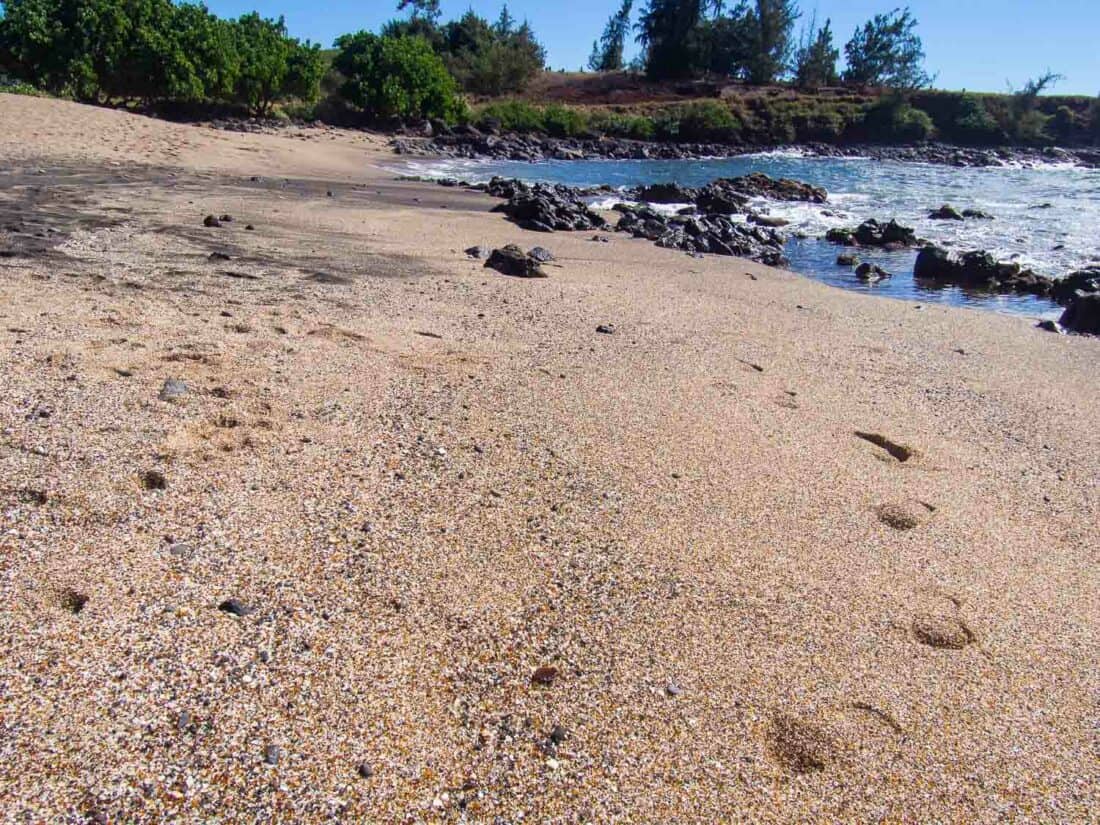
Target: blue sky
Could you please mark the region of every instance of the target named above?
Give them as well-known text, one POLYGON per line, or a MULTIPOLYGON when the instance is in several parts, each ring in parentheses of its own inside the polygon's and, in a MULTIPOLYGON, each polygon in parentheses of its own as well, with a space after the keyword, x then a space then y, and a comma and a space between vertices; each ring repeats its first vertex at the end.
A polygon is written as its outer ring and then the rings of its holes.
MULTIPOLYGON (((1017 87, 1049 68, 1066 76, 1054 92, 1100 95, 1100 0, 914 0, 908 4, 919 21, 927 58, 927 69, 938 74, 937 87, 983 91, 1004 91, 1009 83, 1017 87)), ((369 0, 365 3, 348 0, 207 0, 211 10, 226 17, 255 9, 266 16, 285 15, 291 34, 330 46, 336 35, 364 28, 373 30, 396 15, 396 0, 369 0)), ((575 70, 586 62, 591 46, 620 0, 512 0, 508 5, 515 18, 527 18, 547 49, 550 66, 575 70)), ((841 48, 857 26, 877 12, 891 10, 896 0, 804 0, 800 3, 806 16, 816 8, 819 20, 832 18, 834 37, 841 48)), ((499 12, 500 0, 441 0, 445 19, 457 17, 469 7, 492 20, 499 12)), ((646 0, 635 0, 636 9, 644 5, 646 0)))

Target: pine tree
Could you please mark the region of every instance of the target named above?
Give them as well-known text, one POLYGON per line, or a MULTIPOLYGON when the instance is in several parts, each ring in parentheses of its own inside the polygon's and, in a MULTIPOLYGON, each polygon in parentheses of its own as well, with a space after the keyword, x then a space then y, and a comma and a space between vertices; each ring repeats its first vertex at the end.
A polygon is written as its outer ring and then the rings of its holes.
POLYGON ((749 82, 758 85, 771 84, 788 71, 792 49, 792 31, 795 22, 800 15, 794 0, 757 0, 756 9, 750 13, 750 19, 755 26, 752 53, 749 59, 748 72, 749 82))
POLYGON ((634 0, 623 0, 621 7, 610 18, 598 43, 593 43, 593 50, 588 63, 590 69, 594 71, 619 71, 623 68, 625 39, 629 29, 629 20, 634 0))
POLYGON ((932 80, 923 68, 924 54, 920 37, 915 32, 917 22, 908 8, 877 15, 858 30, 844 47, 848 66, 844 76, 845 82, 851 85, 872 86, 888 86, 899 89, 913 89, 928 85, 932 80))
POLYGON ((804 32, 803 40, 796 54, 795 63, 795 81, 798 86, 809 89, 835 85, 840 81, 836 66, 839 56, 839 50, 834 47, 831 29, 831 21, 827 19, 823 27, 817 30, 815 17, 804 32))

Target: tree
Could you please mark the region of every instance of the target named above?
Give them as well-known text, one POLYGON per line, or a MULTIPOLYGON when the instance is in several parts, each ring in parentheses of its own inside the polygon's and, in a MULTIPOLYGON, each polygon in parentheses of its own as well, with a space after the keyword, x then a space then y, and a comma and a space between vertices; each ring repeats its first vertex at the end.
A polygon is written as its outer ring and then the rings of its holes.
POLYGON ((753 34, 752 50, 748 63, 748 82, 758 85, 772 84, 789 69, 792 49, 792 33, 794 24, 800 14, 794 0, 757 0, 756 10, 748 12, 753 34))
POLYGON ((400 12, 407 8, 411 10, 411 19, 417 19, 429 22, 433 25, 437 25, 438 21, 442 14, 439 0, 400 0, 397 7, 400 12))
POLYGON ((275 103, 293 97, 310 100, 316 97, 323 66, 318 46, 307 43, 303 45, 287 35, 283 17, 276 20, 264 19, 254 12, 238 18, 234 30, 237 50, 240 57, 240 68, 235 87, 235 99, 246 106, 251 114, 262 117, 270 115, 275 103))
POLYGON ((931 78, 923 69, 924 53, 920 37, 916 33, 917 21, 906 8, 877 15, 858 29, 844 48, 848 66, 843 78, 846 84, 860 86, 886 86, 904 90, 920 88, 931 84, 931 78))
POLYGON ((645 50, 646 72, 651 78, 658 79, 691 77, 696 73, 700 65, 701 41, 699 27, 705 7, 705 0, 649 0, 648 6, 643 12, 637 25, 638 35, 637 40, 645 50))
POLYGON ((831 29, 831 21, 827 20, 822 28, 816 30, 816 19, 812 19, 803 36, 803 40, 795 55, 795 82, 801 88, 814 89, 824 86, 832 86, 840 82, 836 66, 840 52, 834 47, 831 29))
POLYGON ((341 89, 342 96, 376 118, 439 118, 453 121, 463 107, 454 78, 447 71, 441 59, 424 39, 404 37, 379 37, 367 31, 337 38, 336 45, 339 51, 332 64, 346 79, 341 89))
POLYGON ((727 15, 720 12, 722 4, 715 4, 719 10, 712 19, 703 21, 700 25, 701 68, 714 74, 744 79, 747 75, 756 36, 754 18, 750 15, 747 0, 741 0, 727 15))
POLYGON ((609 19, 598 43, 593 43, 593 51, 588 64, 593 71, 619 71, 623 69, 625 40, 629 29, 629 20, 634 0, 622 0, 622 5, 609 19))
POLYGON ((447 67, 465 90, 479 94, 494 95, 521 91, 545 65, 545 51, 526 22, 517 27, 505 7, 495 26, 471 11, 443 27, 441 43, 437 49, 447 67))

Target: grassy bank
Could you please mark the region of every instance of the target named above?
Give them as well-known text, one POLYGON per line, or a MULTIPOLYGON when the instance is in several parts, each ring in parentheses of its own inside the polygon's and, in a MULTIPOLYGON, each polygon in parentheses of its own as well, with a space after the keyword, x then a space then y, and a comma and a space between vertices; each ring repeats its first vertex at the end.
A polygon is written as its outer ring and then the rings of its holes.
POLYGON ((741 87, 716 88, 695 84, 670 95, 668 88, 654 88, 654 100, 645 100, 636 88, 627 104, 594 101, 562 102, 559 88, 544 101, 533 97, 485 101, 471 107, 469 121, 477 126, 526 133, 542 133, 557 137, 587 137, 603 135, 644 140, 764 144, 874 142, 901 144, 936 139, 965 145, 1084 146, 1100 144, 1100 100, 1081 96, 1049 96, 1027 101, 1016 95, 921 90, 902 97, 895 94, 832 89, 807 94, 787 87, 752 89, 741 87))

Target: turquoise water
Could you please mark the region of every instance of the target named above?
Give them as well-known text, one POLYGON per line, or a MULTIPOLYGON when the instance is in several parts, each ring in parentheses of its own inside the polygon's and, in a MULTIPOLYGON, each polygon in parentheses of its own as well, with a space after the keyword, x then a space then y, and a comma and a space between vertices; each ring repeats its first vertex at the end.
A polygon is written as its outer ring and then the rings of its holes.
MULTIPOLYGON (((831 227, 854 226, 868 218, 895 219, 916 229, 919 236, 959 251, 986 249, 1002 260, 1015 260, 1048 277, 1059 277, 1100 259, 1100 171, 1062 165, 970 169, 859 158, 814 158, 791 152, 774 152, 723 159, 653 161, 617 160, 518 162, 514 161, 420 160, 403 163, 403 172, 434 177, 453 177, 475 183, 497 176, 580 186, 608 185, 617 189, 668 180, 695 187, 715 179, 760 171, 772 177, 789 177, 827 188, 830 201, 823 205, 756 202, 757 210, 791 220, 787 253, 794 271, 839 287, 907 300, 965 305, 1042 317, 1056 317, 1061 309, 1053 302, 1031 296, 994 295, 951 288, 931 289, 912 279, 913 251, 890 253, 858 250, 861 259, 877 263, 894 276, 872 287, 857 281, 851 269, 835 266, 839 248, 816 239, 831 227), (944 203, 994 214, 995 220, 932 221, 926 213, 944 203)), ((612 196, 593 198, 594 205, 607 207, 621 198, 612 196)))

